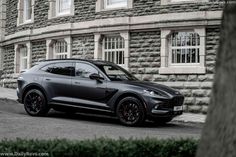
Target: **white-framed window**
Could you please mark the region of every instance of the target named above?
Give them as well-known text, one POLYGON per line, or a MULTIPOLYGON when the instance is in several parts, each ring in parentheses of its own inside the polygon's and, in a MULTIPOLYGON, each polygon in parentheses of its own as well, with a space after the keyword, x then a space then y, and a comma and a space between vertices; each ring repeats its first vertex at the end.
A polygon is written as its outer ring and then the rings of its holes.
POLYGON ((1 46, 0 49, 0 70, 3 70, 3 62, 4 54, 4 50, 1 46))
POLYGON ((203 2, 207 2, 210 0, 161 0, 161 5, 175 4, 182 3, 198 3, 203 2))
POLYGON ((21 73, 19 72, 24 71, 30 68, 31 68, 31 55, 32 57, 31 51, 32 47, 31 49, 31 44, 29 41, 28 43, 18 44, 15 45, 15 50, 14 67, 14 72, 17 73, 21 73))
POLYGON ((72 8, 71 3, 72 5, 71 0, 57 0, 56 3, 57 15, 59 15, 70 14, 71 8, 71 6, 72 8))
POLYGON ((24 12, 24 19, 23 17, 24 21, 25 22, 31 21, 32 17, 32 0, 24 0, 24 10, 23 8, 24 12))
POLYGON ((27 69, 28 61, 27 47, 25 45, 19 48, 20 63, 19 68, 20 66, 20 71, 27 69))
POLYGON ((200 63, 200 37, 198 33, 191 31, 175 31, 170 34, 168 39, 169 43, 170 60, 172 65, 189 64, 196 64, 200 63))
POLYGON ((128 0, 104 0, 104 5, 105 9, 118 8, 127 7, 128 3, 128 0))
POLYGON ((125 31, 126 32, 122 32, 114 34, 105 34, 95 33, 94 39, 95 41, 94 60, 102 60, 109 61, 115 63, 124 68, 128 70, 129 58, 129 43, 130 39, 129 32, 125 31))
POLYGON ((96 0, 96 12, 98 12, 108 10, 117 9, 132 8, 133 6, 133 0, 96 0))
POLYGON ((203 74, 206 72, 205 65, 205 34, 206 36, 205 28, 192 28, 188 29, 162 29, 161 32, 161 66, 159 70, 160 75, 161 74, 203 74))
POLYGON ((48 17, 49 19, 62 16, 73 16, 74 14, 74 0, 49 0, 49 10, 48 17))
POLYGON ((67 36, 69 37, 65 37, 56 39, 48 39, 46 40, 47 50, 46 55, 46 59, 62 59, 71 58, 72 54, 72 40, 70 36, 67 36))
POLYGON ((120 36, 105 36, 103 40, 103 46, 102 50, 103 60, 112 62, 121 66, 122 66, 126 63, 124 63, 125 43, 124 38, 123 38, 120 36))
POLYGON ((34 0, 19 0, 18 3, 18 15, 17 24, 19 25, 23 24, 32 23, 34 20, 34 0))
POLYGON ((66 59, 68 56, 68 46, 66 41, 62 40, 57 40, 53 45, 54 60, 55 59, 66 59))

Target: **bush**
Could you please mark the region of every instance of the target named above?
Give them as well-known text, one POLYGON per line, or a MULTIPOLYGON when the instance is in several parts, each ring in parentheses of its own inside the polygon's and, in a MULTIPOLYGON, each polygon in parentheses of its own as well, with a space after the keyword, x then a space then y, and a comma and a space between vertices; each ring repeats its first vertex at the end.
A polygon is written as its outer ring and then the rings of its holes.
POLYGON ((48 155, 53 157, 58 156, 67 156, 90 157, 194 157, 197 149, 198 140, 190 139, 182 139, 176 140, 172 139, 164 140, 150 139, 152 138, 142 139, 128 139, 130 140, 122 139, 117 140, 104 138, 100 138, 93 140, 76 141, 64 140, 66 139, 61 140, 57 139, 53 140, 25 140, 21 139, 11 140, 4 140, 0 142, 0 153, 9 153, 16 152, 20 153, 24 152, 35 153, 48 153, 48 155))

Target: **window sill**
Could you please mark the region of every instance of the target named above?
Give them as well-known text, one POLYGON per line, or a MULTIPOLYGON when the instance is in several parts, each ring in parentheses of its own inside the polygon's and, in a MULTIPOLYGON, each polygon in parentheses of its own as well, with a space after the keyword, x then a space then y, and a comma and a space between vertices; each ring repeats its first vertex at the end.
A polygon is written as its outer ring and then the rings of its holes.
POLYGON ((189 67, 191 66, 187 67, 163 67, 159 68, 159 74, 204 74, 206 73, 206 69, 205 67, 193 66, 189 67))
POLYGON ((73 16, 75 15, 71 13, 67 13, 69 14, 61 14, 51 17, 47 18, 50 19, 54 19, 62 17, 73 16))
POLYGON ((29 24, 33 24, 34 22, 32 19, 31 21, 27 21, 19 24, 16 26, 20 26, 29 24))
POLYGON ((161 5, 173 5, 177 4, 190 3, 196 3, 209 2, 209 0, 185 0, 178 2, 172 2, 169 0, 161 0, 161 5))
POLYGON ((96 11, 99 12, 111 11, 116 10, 127 9, 131 9, 128 7, 117 7, 115 8, 109 8, 101 9, 100 11, 96 11))

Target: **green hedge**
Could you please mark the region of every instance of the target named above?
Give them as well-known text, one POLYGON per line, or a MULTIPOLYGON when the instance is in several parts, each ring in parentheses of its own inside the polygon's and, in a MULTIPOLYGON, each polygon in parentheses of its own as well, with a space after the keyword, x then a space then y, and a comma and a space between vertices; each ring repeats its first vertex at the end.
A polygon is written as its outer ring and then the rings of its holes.
POLYGON ((176 140, 172 139, 164 140, 160 140, 148 138, 139 140, 140 139, 128 139, 130 140, 122 139, 116 140, 104 138, 101 138, 93 140, 76 141, 64 140, 24 140, 20 139, 14 140, 6 140, 0 141, 0 153, 9 153, 16 152, 20 153, 24 152, 35 153, 48 153, 48 155, 53 157, 56 156, 66 156, 89 157, 194 157, 195 155, 198 143, 198 140, 190 139, 182 139, 176 140))

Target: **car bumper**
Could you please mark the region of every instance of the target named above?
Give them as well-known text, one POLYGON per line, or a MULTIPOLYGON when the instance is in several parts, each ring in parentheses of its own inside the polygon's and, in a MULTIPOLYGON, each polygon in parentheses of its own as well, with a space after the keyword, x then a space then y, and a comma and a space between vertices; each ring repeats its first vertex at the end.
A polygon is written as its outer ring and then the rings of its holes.
POLYGON ((167 110, 156 110, 154 109, 150 112, 152 112, 152 117, 173 117, 183 114, 183 110, 179 111, 167 110))
POLYGON ((20 95, 19 88, 17 88, 16 91, 18 99, 16 100, 20 103, 22 103, 22 99, 20 95))
POLYGON ((152 98, 148 98, 146 99, 147 109, 147 113, 148 117, 152 118, 165 117, 172 117, 172 118, 177 116, 183 114, 183 105, 184 97, 181 95, 177 96, 176 96, 170 99, 160 100, 161 99, 152 98))

